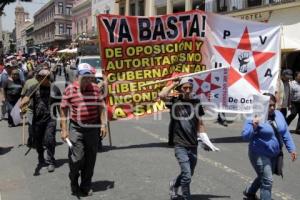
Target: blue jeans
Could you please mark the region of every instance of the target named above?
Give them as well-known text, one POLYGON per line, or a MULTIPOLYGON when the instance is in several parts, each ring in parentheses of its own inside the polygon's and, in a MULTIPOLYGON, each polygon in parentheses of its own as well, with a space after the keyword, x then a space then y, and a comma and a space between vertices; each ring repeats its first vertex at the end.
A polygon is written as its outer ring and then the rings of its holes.
POLYGON ((249 158, 252 165, 254 169, 257 174, 257 176, 252 183, 246 190, 247 195, 248 194, 256 194, 259 188, 260 190, 260 199, 263 200, 272 200, 271 195, 272 185, 273 181, 272 174, 275 164, 275 158, 271 158, 266 156, 260 155, 258 155, 254 153, 249 151, 249 158))
POLYGON ((181 173, 180 174, 176 179, 174 187, 180 187, 181 185, 182 192, 182 196, 184 200, 190 200, 191 198, 190 191, 190 187, 191 179, 194 173, 194 171, 197 161, 197 148, 195 147, 185 147, 175 146, 175 156, 177 159, 181 169, 181 173))

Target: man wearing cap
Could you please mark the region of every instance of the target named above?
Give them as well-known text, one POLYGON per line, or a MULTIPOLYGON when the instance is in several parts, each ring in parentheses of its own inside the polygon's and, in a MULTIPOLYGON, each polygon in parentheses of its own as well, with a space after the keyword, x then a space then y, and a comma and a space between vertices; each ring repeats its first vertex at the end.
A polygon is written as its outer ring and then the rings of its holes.
POLYGON ((291 114, 287 117, 287 121, 288 125, 294 120, 298 113, 298 119, 296 129, 296 133, 300 134, 300 71, 299 71, 297 72, 296 73, 295 80, 290 83, 290 87, 291 109, 291 114))
POLYGON ((42 69, 36 73, 36 80, 38 81, 38 85, 33 85, 26 91, 23 99, 21 104, 25 104, 32 100, 33 117, 32 122, 33 138, 34 136, 35 145, 38 155, 38 164, 37 168, 40 168, 48 164, 48 172, 53 172, 55 169, 55 157, 54 159, 56 140, 55 142, 56 124, 56 119, 54 119, 56 116, 56 108, 59 104, 61 96, 60 90, 53 85, 51 87, 50 76, 50 71, 46 69, 42 69), (44 157, 44 146, 46 150, 46 160, 44 157))
POLYGON ((70 171, 69 175, 71 186, 71 191, 73 195, 79 195, 88 196, 92 195, 92 179, 96 158, 98 146, 99 134, 103 139, 106 135, 106 128, 107 123, 105 115, 105 106, 101 99, 99 87, 94 82, 94 76, 92 68, 89 64, 83 63, 78 66, 78 78, 65 89, 61 104, 61 137, 65 142, 68 138, 72 144, 72 149, 69 150, 69 163, 70 171), (70 116, 70 121, 69 130, 67 127, 67 119, 68 113, 70 116), (81 176, 81 184, 78 183, 79 176, 81 176), (99 130, 100 124, 102 124, 99 130))
POLYGON ((293 79, 293 74, 292 70, 288 69, 284 69, 281 74, 281 79, 278 80, 278 84, 277 86, 278 92, 276 92, 277 99, 276 108, 280 110, 285 118, 286 118, 287 114, 287 110, 289 107, 291 102, 290 93, 290 86, 289 81, 293 79))
MULTIPOLYGON (((182 189, 182 196, 184 200, 191 200, 190 188, 190 184, 191 180, 197 161, 197 150, 198 142, 199 138, 207 140, 208 139, 204 126, 203 122, 201 118, 204 114, 204 111, 200 103, 200 99, 193 99, 192 93, 193 89, 193 79, 189 77, 185 77, 180 80, 173 81, 173 83, 166 87, 159 93, 159 97, 165 102, 167 107, 171 110, 171 116, 173 123, 173 127, 175 156, 179 164, 181 171, 180 175, 177 178, 170 182, 170 193, 171 199, 177 198, 178 192, 178 188, 181 187, 182 189), (169 97, 169 94, 173 88, 179 91, 178 95, 169 97)), ((217 150, 219 149, 213 146, 210 150, 217 150)))

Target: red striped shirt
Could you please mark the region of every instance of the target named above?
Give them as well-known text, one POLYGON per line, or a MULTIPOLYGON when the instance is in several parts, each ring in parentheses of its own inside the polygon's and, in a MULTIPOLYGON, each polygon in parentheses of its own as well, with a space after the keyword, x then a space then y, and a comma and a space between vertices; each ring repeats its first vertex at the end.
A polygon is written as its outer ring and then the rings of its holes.
POLYGON ((78 123, 91 124, 98 123, 100 118, 99 111, 99 107, 102 102, 100 99, 100 89, 96 84, 92 83, 88 85, 86 89, 82 92, 80 91, 80 87, 78 81, 75 81, 65 89, 61 103, 61 108, 68 108, 70 109, 71 119, 72 120, 78 123))

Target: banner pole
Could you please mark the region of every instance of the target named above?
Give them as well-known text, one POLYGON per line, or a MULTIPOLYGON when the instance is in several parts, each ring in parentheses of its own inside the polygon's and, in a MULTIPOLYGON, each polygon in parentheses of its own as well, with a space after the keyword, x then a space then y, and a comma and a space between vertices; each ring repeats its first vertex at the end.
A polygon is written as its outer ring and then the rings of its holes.
MULTIPOLYGON (((112 146, 112 140, 111 135, 110 122, 108 118, 108 111, 109 110, 105 109, 106 120, 107 124, 108 134, 107 132, 109 139, 109 144, 111 148, 112 146)), ((106 91, 103 93, 108 94, 106 93, 108 91, 107 88, 107 78, 105 74, 105 70, 103 68, 103 83, 104 83, 103 87, 105 88, 104 91, 106 91)), ((105 98, 105 102, 107 102, 107 100, 108 96, 106 94, 105 98)), ((105 107, 106 109, 106 104, 105 107)))
POLYGON ((22 145, 25 145, 25 129, 26 119, 26 115, 23 115, 22 126, 22 145))
POLYGON ((112 141, 111 134, 110 123, 108 120, 108 130, 109 144, 111 148, 112 146, 112 141))
POLYGON ((147 86, 156 84, 165 82, 175 80, 175 79, 189 77, 194 76, 196 75, 205 73, 219 70, 223 69, 227 69, 229 67, 223 67, 221 68, 216 68, 208 70, 198 72, 189 74, 186 74, 181 76, 169 78, 153 82, 142 85, 142 87, 146 87, 147 86))

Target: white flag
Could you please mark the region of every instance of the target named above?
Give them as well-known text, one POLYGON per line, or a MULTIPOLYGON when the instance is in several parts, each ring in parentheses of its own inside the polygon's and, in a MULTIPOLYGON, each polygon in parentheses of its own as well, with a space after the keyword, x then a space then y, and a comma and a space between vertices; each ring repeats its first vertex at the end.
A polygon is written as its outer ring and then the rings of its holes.
POLYGON ((228 87, 227 89, 228 73, 228 68, 216 68, 218 69, 209 70, 205 72, 202 72, 192 76, 193 80, 193 88, 194 98, 198 98, 200 99, 202 103, 211 103, 218 107, 223 106, 221 107, 227 106, 228 94, 227 96, 228 87))
POLYGON ((13 120, 14 125, 19 125, 21 122, 22 121, 20 112, 21 112, 20 106, 21 100, 20 98, 17 103, 16 103, 11 111, 11 113, 10 113, 13 120))
POLYGON ((253 95, 260 94, 266 92, 274 94, 279 71, 280 59, 280 26, 275 26, 270 24, 246 21, 244 21, 233 18, 221 16, 208 13, 208 25, 211 37, 209 39, 208 48, 211 54, 210 57, 211 68, 223 66, 221 67, 229 67, 228 94, 228 105, 221 110, 218 111, 222 112, 243 113, 252 112, 254 100, 253 99, 253 95))

